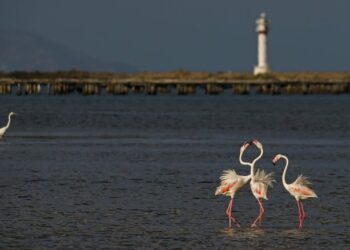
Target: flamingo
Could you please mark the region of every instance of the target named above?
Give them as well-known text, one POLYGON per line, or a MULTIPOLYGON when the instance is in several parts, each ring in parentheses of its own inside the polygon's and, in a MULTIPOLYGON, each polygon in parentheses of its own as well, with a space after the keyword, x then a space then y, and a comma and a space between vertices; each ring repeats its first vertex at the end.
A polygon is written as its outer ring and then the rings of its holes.
POLYGON ((288 158, 284 155, 280 154, 278 154, 273 158, 273 162, 274 166, 282 157, 286 162, 285 167, 282 175, 282 179, 283 185, 288 192, 295 198, 297 203, 299 216, 299 229, 302 229, 306 215, 304 209, 302 201, 303 200, 310 198, 315 198, 319 197, 316 194, 309 186, 312 183, 305 176, 301 175, 298 176, 298 177, 293 183, 287 184, 285 178, 289 162, 288 158))
MULTIPOLYGON (((244 186, 248 183, 251 178, 250 174, 246 176, 238 175, 235 170, 231 169, 227 170, 224 170, 220 178, 221 181, 220 186, 219 185, 216 189, 215 195, 223 195, 228 196, 230 197, 230 201, 227 208, 226 213, 228 217, 229 223, 229 228, 231 228, 231 221, 235 223, 237 227, 240 227, 239 223, 237 222, 232 214, 233 202, 236 193, 244 186)), ((243 153, 247 148, 250 144, 246 142, 241 146, 240 151, 240 160, 241 158, 243 153)))
POLYGON ((265 211, 263 205, 263 199, 268 200, 267 196, 267 192, 268 188, 274 186, 271 184, 275 181, 273 178, 273 173, 266 174, 264 170, 257 169, 256 173, 255 170, 255 165, 258 160, 262 157, 263 153, 263 148, 262 144, 258 141, 253 139, 252 143, 260 150, 260 154, 251 164, 251 173, 252 177, 250 183, 250 185, 252 193, 257 200, 258 203, 260 208, 259 214, 251 226, 251 227, 255 227, 257 226, 257 222, 261 223, 262 219, 263 216, 265 211))
POLYGON ((0 138, 2 138, 5 134, 10 125, 11 121, 11 116, 13 115, 17 115, 16 113, 12 112, 10 112, 8 116, 8 121, 6 126, 2 128, 0 128, 0 138))

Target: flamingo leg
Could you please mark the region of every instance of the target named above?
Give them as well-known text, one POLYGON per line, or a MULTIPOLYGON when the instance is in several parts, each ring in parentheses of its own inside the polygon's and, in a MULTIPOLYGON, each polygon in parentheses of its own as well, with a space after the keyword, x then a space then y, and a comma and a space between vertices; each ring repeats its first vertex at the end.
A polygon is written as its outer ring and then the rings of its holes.
POLYGON ((233 202, 233 198, 231 198, 226 211, 226 215, 228 216, 229 224, 229 228, 233 227, 231 225, 231 211, 233 202))
POLYGON ((231 228, 232 227, 231 222, 231 221, 236 224, 237 227, 240 227, 240 225, 236 220, 232 214, 233 200, 233 198, 231 198, 230 202, 226 211, 227 217, 228 215, 229 223, 229 228, 231 228))
POLYGON ((264 207, 263 209, 262 199, 257 199, 259 206, 260 207, 259 214, 251 226, 251 227, 255 227, 257 226, 256 224, 257 222, 261 223, 262 217, 264 213, 264 207))
POLYGON ((303 204, 300 200, 301 214, 301 228, 303 228, 304 222, 306 215, 304 209, 303 204))
POLYGON ((232 204, 232 205, 230 209, 231 218, 234 223, 235 223, 237 227, 240 227, 240 225, 234 217, 232 213, 233 203, 232 204))
POLYGON ((261 202, 260 207, 260 211, 261 215, 259 219, 259 225, 261 225, 263 217, 264 217, 264 213, 265 211, 263 205, 263 201, 264 200, 260 199, 260 204, 261 202))
POLYGON ((302 213, 301 204, 299 200, 297 200, 298 211, 299 225, 299 229, 303 228, 302 227, 302 213))

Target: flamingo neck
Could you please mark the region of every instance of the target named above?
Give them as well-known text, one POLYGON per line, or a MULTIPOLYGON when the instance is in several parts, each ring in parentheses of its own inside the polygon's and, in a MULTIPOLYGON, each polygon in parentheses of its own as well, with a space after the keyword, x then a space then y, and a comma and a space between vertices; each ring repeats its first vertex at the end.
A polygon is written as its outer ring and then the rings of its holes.
POLYGON ((263 153, 263 148, 260 148, 260 153, 258 157, 254 159, 254 160, 251 164, 251 174, 253 177, 255 170, 255 165, 258 160, 262 157, 264 152, 263 153))
POLYGON ((239 161, 242 165, 246 165, 251 167, 251 173, 247 176, 246 177, 245 182, 248 182, 252 177, 253 176, 252 173, 254 171, 252 163, 246 162, 245 163, 242 159, 242 156, 245 150, 241 150, 239 157, 239 161))
POLYGON ((8 120, 7 124, 5 128, 8 128, 10 126, 11 120, 11 114, 8 115, 8 120))
POLYGON ((246 165, 250 166, 251 164, 252 163, 246 162, 245 163, 242 159, 243 154, 245 150, 241 150, 240 153, 239 157, 239 161, 242 165, 246 165))
POLYGON ((286 182, 286 174, 289 162, 288 158, 286 156, 282 155, 281 154, 281 158, 285 159, 286 162, 284 170, 282 176, 282 181, 284 186, 286 187, 288 184, 286 182))

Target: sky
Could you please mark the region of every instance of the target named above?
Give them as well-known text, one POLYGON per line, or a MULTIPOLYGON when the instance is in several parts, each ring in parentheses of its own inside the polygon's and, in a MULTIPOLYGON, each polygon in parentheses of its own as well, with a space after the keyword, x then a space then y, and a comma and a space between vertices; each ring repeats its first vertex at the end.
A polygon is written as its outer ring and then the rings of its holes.
POLYGON ((269 63, 273 71, 348 71, 350 67, 350 0, 296 0, 292 1, 270 0, 111 0, 0 0, 0 29, 13 29, 33 32, 60 44, 102 60, 128 63, 142 71, 171 71, 175 70, 251 72, 256 64, 257 38, 255 31, 255 21, 262 12, 266 12, 271 24, 268 40, 269 63))

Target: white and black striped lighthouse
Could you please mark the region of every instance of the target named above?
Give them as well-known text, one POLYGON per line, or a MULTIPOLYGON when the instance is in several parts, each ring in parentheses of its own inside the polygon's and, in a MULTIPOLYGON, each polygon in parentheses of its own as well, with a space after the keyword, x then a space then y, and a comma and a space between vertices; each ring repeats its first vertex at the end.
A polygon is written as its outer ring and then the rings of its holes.
POLYGON ((266 13, 261 13, 260 18, 256 20, 256 31, 258 36, 257 43, 258 41, 257 48, 257 54, 258 64, 254 69, 254 75, 270 73, 270 69, 268 64, 267 45, 267 37, 269 30, 269 22, 266 17, 266 13))

